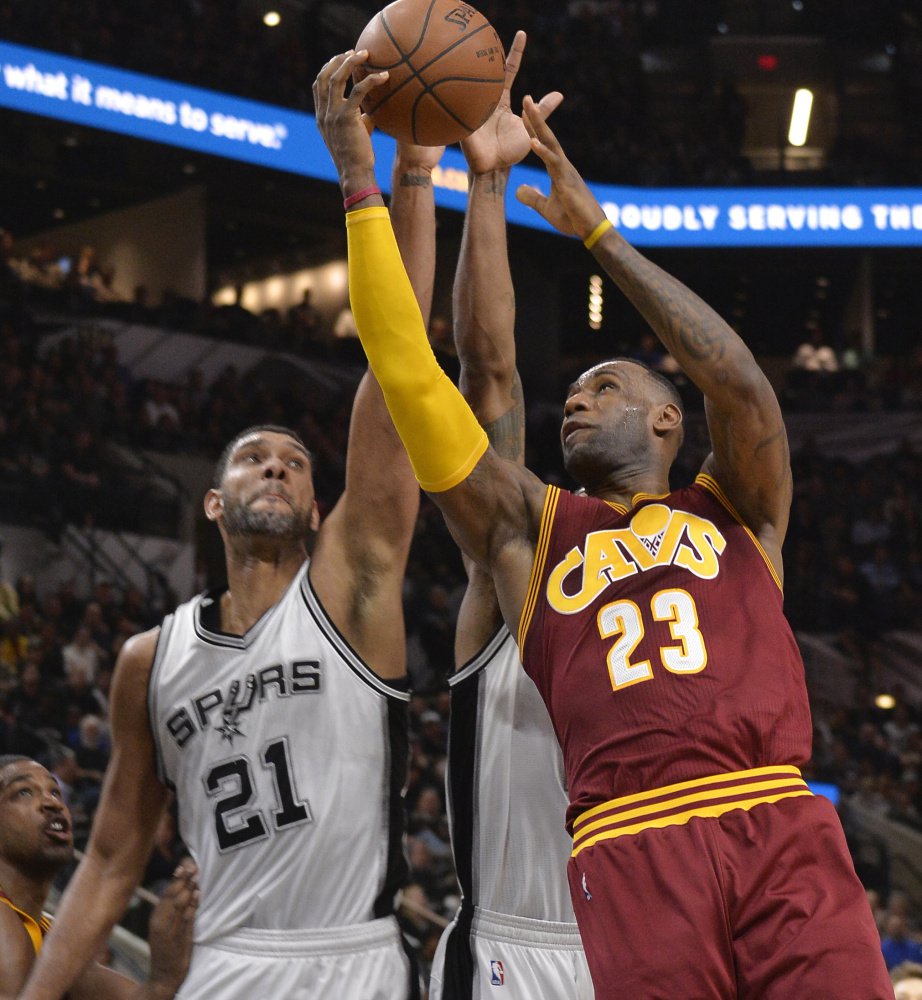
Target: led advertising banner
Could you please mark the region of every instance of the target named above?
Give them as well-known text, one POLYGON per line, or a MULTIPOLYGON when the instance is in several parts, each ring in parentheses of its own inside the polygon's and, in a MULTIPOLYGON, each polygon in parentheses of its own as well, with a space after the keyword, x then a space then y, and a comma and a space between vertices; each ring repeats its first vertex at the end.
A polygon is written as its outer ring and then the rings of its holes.
MULTIPOLYGON (((319 179, 336 182, 336 173, 312 117, 308 114, 0 41, 0 106, 319 179)), ((922 246, 922 188, 636 188, 594 184, 590 185, 616 228, 638 247, 845 247, 922 246)), ((434 174, 437 204, 463 212, 467 185, 466 167, 459 149, 449 149, 434 174)), ((543 169, 520 165, 512 171, 507 211, 509 222, 541 229, 549 228, 536 213, 517 202, 511 192, 520 184, 533 184, 546 192, 550 188, 543 169)), ((377 132, 373 137, 379 165, 379 182, 387 192, 395 141, 377 132)))

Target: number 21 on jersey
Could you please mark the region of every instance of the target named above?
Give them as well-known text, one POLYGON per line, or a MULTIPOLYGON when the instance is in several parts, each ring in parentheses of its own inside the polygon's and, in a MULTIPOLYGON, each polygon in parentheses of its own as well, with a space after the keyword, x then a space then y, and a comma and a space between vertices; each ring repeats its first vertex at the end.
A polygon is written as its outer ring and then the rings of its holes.
MULTIPOLYGON (((698 612, 693 598, 686 590, 668 589, 656 593, 651 599, 649 613, 654 621, 668 623, 674 644, 661 646, 659 650, 661 665, 670 672, 680 674, 693 674, 702 671, 707 663, 707 653, 704 638, 698 628, 698 612)), ((643 639, 646 631, 643 611, 633 600, 620 600, 605 605, 598 613, 597 620, 600 636, 604 639, 616 639, 606 658, 613 691, 654 678, 654 671, 650 659, 634 661, 630 659, 643 639)))
POLYGON ((274 788, 274 801, 270 819, 266 814, 266 810, 253 801, 256 796, 253 770, 249 758, 242 755, 222 761, 211 768, 204 779, 207 796, 215 800, 214 821, 219 848, 223 853, 269 836, 270 825, 277 831, 296 824, 313 822, 308 801, 299 798, 295 784, 290 751, 287 739, 283 737, 266 743, 261 756, 262 767, 271 772, 274 788))

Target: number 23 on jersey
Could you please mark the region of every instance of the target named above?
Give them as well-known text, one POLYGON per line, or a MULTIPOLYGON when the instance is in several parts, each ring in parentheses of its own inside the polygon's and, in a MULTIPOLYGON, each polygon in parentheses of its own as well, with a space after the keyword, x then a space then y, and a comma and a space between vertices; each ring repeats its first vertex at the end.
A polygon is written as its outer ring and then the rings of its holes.
POLYGON ((698 614, 694 599, 688 592, 680 589, 667 589, 654 594, 647 609, 630 600, 619 600, 607 604, 598 612, 597 621, 600 635, 604 640, 615 639, 607 655, 607 663, 612 687, 615 691, 654 678, 654 667, 650 659, 636 660, 631 659, 646 634, 646 622, 651 621, 668 623, 673 643, 659 647, 660 666, 674 674, 695 674, 706 668, 708 656, 704 638, 698 627, 698 614))

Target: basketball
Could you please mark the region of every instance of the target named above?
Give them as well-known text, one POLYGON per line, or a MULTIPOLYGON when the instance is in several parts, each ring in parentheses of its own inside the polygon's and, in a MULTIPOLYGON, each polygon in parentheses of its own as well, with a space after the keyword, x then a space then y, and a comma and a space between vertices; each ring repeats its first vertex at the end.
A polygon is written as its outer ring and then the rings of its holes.
POLYGON ((356 82, 369 73, 388 70, 390 79, 367 95, 361 107, 379 129, 395 138, 421 145, 448 145, 463 139, 482 125, 496 108, 504 86, 505 57, 501 41, 489 21, 472 6, 452 0, 396 0, 376 14, 362 32, 354 48, 369 50, 368 60, 355 73, 356 82))

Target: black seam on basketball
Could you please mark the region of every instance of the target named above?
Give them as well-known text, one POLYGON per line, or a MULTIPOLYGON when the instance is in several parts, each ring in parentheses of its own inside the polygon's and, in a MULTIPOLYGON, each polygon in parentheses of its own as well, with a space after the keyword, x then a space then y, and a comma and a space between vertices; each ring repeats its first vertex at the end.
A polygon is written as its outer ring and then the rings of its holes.
POLYGON ((438 87, 445 83, 460 82, 475 84, 495 84, 499 80, 485 80, 481 78, 455 77, 444 77, 430 87, 426 87, 422 93, 417 96, 412 105, 411 116, 414 143, 420 144, 416 124, 416 114, 419 103, 425 96, 430 96, 447 116, 464 128, 470 130, 477 129, 478 125, 473 126, 459 117, 445 105, 435 92, 434 88, 438 87))
MULTIPOLYGON (((396 50, 403 58, 399 60, 393 66, 399 65, 406 61, 409 65, 409 58, 418 50, 424 39, 428 28, 432 10, 437 0, 431 0, 429 8, 424 18, 419 37, 409 51, 405 52, 399 44, 388 23, 383 11, 381 13, 381 23, 387 36, 396 50)), ((382 66, 375 66, 375 69, 384 69, 390 67, 382 66)))
MULTIPOLYGON (((485 29, 492 27, 489 22, 482 24, 472 32, 441 51, 417 70, 410 61, 412 53, 404 53, 391 33, 382 14, 382 23, 394 48, 404 57, 388 68, 392 68, 406 64, 411 74, 377 102, 366 109, 366 113, 373 116, 393 97, 398 94, 414 80, 419 82, 424 91, 413 101, 413 141, 417 141, 415 121, 415 111, 420 99, 429 93, 435 96, 430 86, 420 77, 423 72, 453 50, 485 29)), ((478 78, 470 79, 462 77, 445 78, 437 81, 436 85, 448 80, 478 83, 496 84, 505 80, 503 76, 488 80, 478 78)), ((467 124, 450 112, 448 113, 456 122, 466 128, 467 124)), ((367 64, 370 70, 377 71, 389 67, 367 64)), ((435 98, 444 111, 448 111, 439 99, 435 98)), ((418 48, 423 36, 419 41, 413 51, 418 48)), ((436 1, 432 0, 430 11, 436 1)))
POLYGON ((425 90, 426 86, 410 60, 424 40, 433 8, 437 0, 431 0, 429 8, 426 13, 419 36, 414 46, 407 53, 403 50, 391 29, 382 11, 380 15, 382 26, 387 37, 400 57, 396 62, 389 64, 382 64, 366 63, 366 68, 372 72, 394 69, 405 65, 411 74, 377 102, 366 109, 366 113, 373 115, 393 96, 400 93, 402 89, 414 80, 419 80, 425 90))
POLYGON ((465 35, 441 51, 433 58, 420 68, 420 72, 424 71, 443 57, 481 32, 492 27, 490 23, 486 22, 477 28, 469 34, 465 35))

